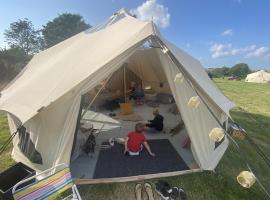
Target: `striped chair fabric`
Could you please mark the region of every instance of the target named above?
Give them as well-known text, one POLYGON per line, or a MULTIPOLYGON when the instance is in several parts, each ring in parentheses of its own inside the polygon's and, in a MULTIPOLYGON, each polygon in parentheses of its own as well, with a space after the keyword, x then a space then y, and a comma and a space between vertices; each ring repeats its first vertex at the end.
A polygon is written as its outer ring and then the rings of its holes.
POLYGON ((68 167, 64 168, 51 175, 41 180, 37 181, 22 188, 17 190, 13 195, 13 196, 15 200, 33 200, 50 199, 54 196, 58 195, 71 188, 73 185, 72 179, 70 171, 68 167))

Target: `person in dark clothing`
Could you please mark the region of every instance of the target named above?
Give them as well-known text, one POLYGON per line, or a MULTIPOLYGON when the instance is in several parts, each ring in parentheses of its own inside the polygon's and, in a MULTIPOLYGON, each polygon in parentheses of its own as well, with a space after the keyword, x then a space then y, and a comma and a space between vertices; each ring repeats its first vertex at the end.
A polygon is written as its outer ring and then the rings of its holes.
POLYGON ((139 105, 143 105, 144 104, 143 100, 144 94, 144 90, 142 89, 142 85, 138 85, 137 89, 136 87, 135 96, 136 104, 139 105))
POLYGON ((136 83, 135 82, 131 82, 131 84, 128 92, 129 94, 129 100, 133 100, 132 99, 136 100, 136 83))
POLYGON ((164 119, 162 115, 159 114, 159 110, 157 109, 156 108, 153 112, 154 118, 153 120, 148 120, 149 123, 146 124, 146 131, 149 132, 154 133, 159 132, 163 130, 163 119, 164 119))
POLYGON ((142 105, 144 104, 143 99, 144 95, 144 91, 141 84, 140 84, 137 86, 135 82, 131 82, 131 85, 128 92, 129 94, 129 100, 133 100, 135 101, 137 105, 142 105))

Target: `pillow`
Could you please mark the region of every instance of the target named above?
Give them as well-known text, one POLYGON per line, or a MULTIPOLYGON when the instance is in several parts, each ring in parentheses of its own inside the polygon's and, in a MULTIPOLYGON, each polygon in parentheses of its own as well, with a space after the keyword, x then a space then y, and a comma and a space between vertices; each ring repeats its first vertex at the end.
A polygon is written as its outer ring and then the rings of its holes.
POLYGON ((159 103, 166 104, 170 104, 174 102, 174 99, 172 95, 171 94, 163 93, 158 93, 156 97, 156 98, 159 103))

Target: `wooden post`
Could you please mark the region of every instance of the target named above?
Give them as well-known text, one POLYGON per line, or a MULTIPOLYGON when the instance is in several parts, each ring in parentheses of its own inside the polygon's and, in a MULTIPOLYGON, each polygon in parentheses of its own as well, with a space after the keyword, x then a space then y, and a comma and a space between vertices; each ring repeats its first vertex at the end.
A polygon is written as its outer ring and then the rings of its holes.
POLYGON ((124 64, 123 68, 124 66, 123 72, 124 86, 124 94, 125 104, 127 102, 126 91, 127 87, 126 89, 126 67, 127 63, 124 63, 124 64))
POLYGON ((78 185, 88 185, 93 184, 112 183, 116 183, 134 181, 143 181, 149 179, 160 178, 176 176, 193 173, 198 172, 202 172, 203 170, 199 168, 195 169, 194 169, 179 171, 162 173, 150 174, 144 175, 140 175, 125 177, 106 178, 90 179, 92 178, 80 179, 74 179, 75 184, 78 185))

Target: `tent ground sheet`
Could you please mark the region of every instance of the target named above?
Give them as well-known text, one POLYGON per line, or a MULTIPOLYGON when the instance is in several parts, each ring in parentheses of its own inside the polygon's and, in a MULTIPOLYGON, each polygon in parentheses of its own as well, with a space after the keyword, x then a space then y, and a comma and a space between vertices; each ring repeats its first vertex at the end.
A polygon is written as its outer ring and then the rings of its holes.
POLYGON ((93 178, 104 178, 123 177, 141 175, 170 172, 186 170, 190 169, 181 157, 174 148, 168 139, 157 139, 155 140, 148 140, 149 144, 152 150, 157 156, 152 157, 145 149, 141 152, 139 156, 132 156, 123 154, 123 145, 117 144, 113 147, 111 149, 101 150, 99 154, 93 178))

